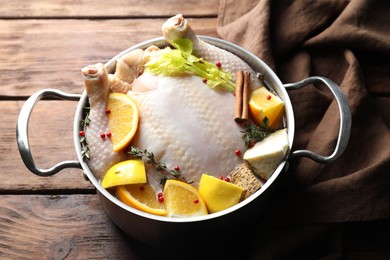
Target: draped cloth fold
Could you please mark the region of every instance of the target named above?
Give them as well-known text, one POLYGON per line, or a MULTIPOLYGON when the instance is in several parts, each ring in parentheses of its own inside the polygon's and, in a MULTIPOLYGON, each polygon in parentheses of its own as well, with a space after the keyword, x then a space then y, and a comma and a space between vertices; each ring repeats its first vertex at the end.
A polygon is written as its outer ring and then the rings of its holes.
MULTIPOLYGON (((242 46, 258 56, 272 68, 283 83, 295 82, 310 76, 324 76, 336 82, 348 99, 352 114, 352 127, 351 136, 347 148, 340 158, 330 164, 320 164, 305 158, 291 160, 289 170, 282 178, 283 189, 256 228, 249 255, 254 259, 276 259, 287 256, 305 245, 309 245, 320 236, 333 238, 328 244, 322 247, 323 255, 315 256, 332 256, 337 258, 342 250, 340 244, 344 223, 371 221, 390 218, 390 33, 390 2, 366 0, 342 1, 326 0, 316 1, 306 0, 292 1, 250 0, 244 1, 222 0, 220 4, 218 32, 222 38, 242 46)), ((337 105, 330 92, 320 87, 308 86, 302 89, 289 91, 294 110, 296 128, 293 149, 307 149, 322 155, 332 154, 337 139, 339 119, 337 105)))

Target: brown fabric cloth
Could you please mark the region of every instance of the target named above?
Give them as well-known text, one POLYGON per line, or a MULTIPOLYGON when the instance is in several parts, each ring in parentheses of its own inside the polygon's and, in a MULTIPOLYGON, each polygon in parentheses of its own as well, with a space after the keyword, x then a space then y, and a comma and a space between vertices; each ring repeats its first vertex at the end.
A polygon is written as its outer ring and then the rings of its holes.
MULTIPOLYGON (((343 223, 378 220, 390 217, 390 8, 390 1, 373 1, 365 0, 343 1, 328 0, 314 1, 308 0, 290 1, 252 0, 244 1, 222 0, 220 7, 218 32, 222 38, 235 43, 249 50, 265 61, 276 73, 283 83, 295 82, 310 76, 324 76, 336 82, 349 100, 352 113, 352 128, 350 140, 346 150, 340 158, 334 162, 326 165, 317 163, 306 158, 290 160, 290 169, 283 177, 285 187, 268 211, 256 230, 249 255, 252 259, 276 259, 289 256, 304 245, 311 246, 318 237, 330 236, 340 239, 344 227, 343 223)), ((339 119, 337 106, 329 90, 308 86, 300 90, 288 91, 293 104, 296 123, 296 128, 293 149, 308 149, 324 156, 332 153, 337 139, 339 119)), ((334 239, 322 247, 324 254, 318 253, 314 259, 324 256, 331 258, 338 258, 342 249, 338 240, 334 239)))

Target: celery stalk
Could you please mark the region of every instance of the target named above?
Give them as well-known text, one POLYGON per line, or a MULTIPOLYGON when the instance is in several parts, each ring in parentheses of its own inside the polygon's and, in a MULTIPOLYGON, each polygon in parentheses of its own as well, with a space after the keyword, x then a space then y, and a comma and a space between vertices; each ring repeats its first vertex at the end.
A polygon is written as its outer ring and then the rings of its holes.
POLYGON ((210 88, 217 89, 221 89, 230 92, 235 92, 235 85, 232 81, 232 75, 224 70, 209 62, 192 54, 193 49, 191 40, 187 39, 181 39, 173 43, 174 49, 167 47, 161 51, 159 55, 151 56, 150 60, 145 64, 146 70, 156 75, 169 76, 182 75, 192 73, 207 80, 207 84, 210 88))

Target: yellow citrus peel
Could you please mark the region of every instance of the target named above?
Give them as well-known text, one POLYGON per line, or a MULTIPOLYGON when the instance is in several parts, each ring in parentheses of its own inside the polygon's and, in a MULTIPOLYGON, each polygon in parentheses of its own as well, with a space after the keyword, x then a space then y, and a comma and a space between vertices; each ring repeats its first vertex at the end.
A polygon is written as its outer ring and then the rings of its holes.
POLYGON ((281 127, 282 120, 284 113, 284 104, 282 100, 277 96, 272 93, 265 87, 261 87, 253 91, 252 91, 249 102, 249 106, 252 118, 257 125, 261 126, 265 117, 269 118, 268 119, 268 126, 272 127, 273 129, 277 129, 281 127))
POLYGON ((199 185, 199 192, 204 199, 207 205, 208 210, 211 214, 228 208, 235 205, 239 202, 243 192, 243 189, 237 185, 206 174, 202 174, 201 179, 199 185))
POLYGON ((107 172, 103 178, 101 184, 103 188, 109 188, 117 186, 124 185, 142 183, 146 183, 147 181, 146 175, 145 166, 142 160, 127 160, 116 164, 111 167, 107 172))

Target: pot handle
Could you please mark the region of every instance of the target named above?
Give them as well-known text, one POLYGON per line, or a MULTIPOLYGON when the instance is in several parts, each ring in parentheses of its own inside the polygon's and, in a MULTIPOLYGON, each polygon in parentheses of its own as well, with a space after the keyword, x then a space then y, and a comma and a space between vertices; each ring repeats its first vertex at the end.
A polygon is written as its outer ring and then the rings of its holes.
POLYGON ((67 100, 74 100, 76 101, 80 99, 81 95, 77 94, 69 94, 58 90, 52 89, 44 89, 35 93, 28 98, 24 104, 19 114, 16 128, 16 132, 17 142, 20 154, 23 161, 27 168, 33 173, 39 176, 50 176, 56 173, 65 168, 81 168, 80 162, 76 161, 64 161, 59 163, 48 169, 41 169, 36 166, 33 159, 30 149, 28 134, 28 127, 30 116, 35 106, 39 100, 45 97, 54 97, 67 100))
POLYGON ((322 77, 316 76, 312 76, 314 77, 309 77, 301 81, 294 83, 284 84, 284 86, 287 90, 291 90, 298 89, 307 85, 317 83, 322 83, 330 89, 336 100, 339 108, 340 116, 340 124, 339 133, 337 141, 336 146, 332 154, 328 156, 322 156, 308 150, 297 150, 292 152, 289 158, 302 157, 307 157, 317 162, 322 163, 328 163, 332 162, 338 158, 344 151, 348 143, 350 136, 351 129, 352 119, 349 103, 345 95, 343 94, 338 85, 329 79, 322 77))

